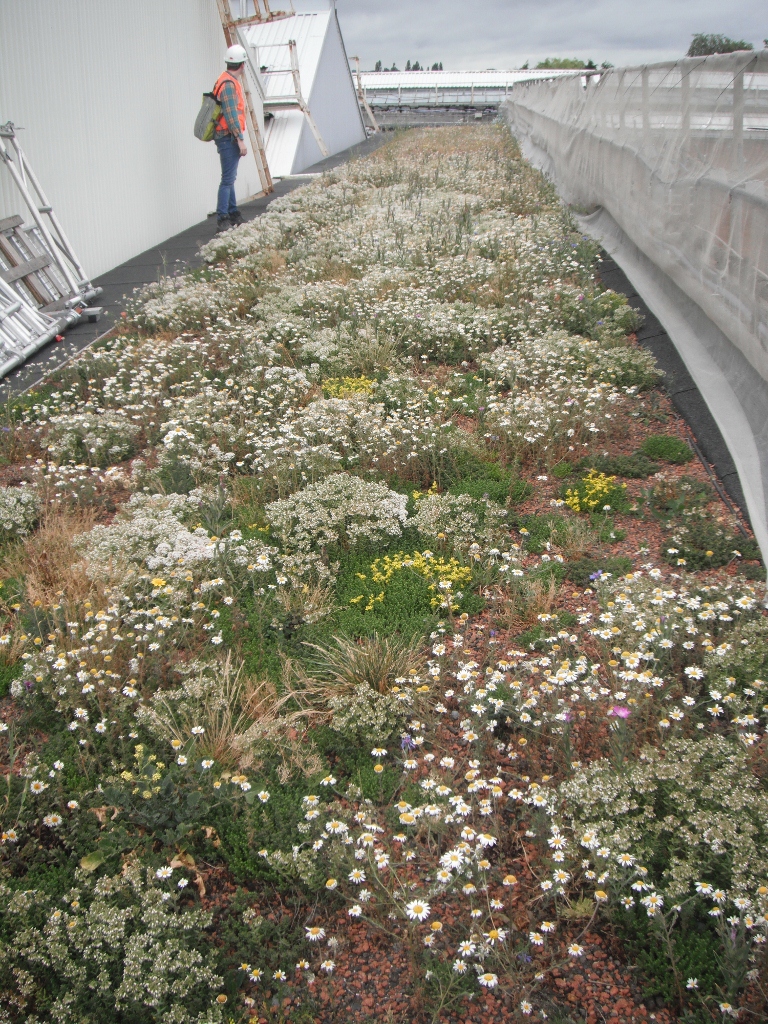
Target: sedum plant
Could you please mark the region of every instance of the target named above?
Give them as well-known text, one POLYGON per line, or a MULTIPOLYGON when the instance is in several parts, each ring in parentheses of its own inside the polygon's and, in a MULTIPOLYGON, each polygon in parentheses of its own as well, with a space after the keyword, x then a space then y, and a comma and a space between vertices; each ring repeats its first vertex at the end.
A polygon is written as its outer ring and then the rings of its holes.
POLYGON ((560 790, 574 834, 595 833, 601 843, 617 853, 629 851, 639 863, 650 866, 652 885, 665 893, 669 901, 677 901, 695 892, 697 882, 715 879, 719 885, 736 894, 750 895, 768 879, 768 796, 750 770, 748 750, 727 737, 712 735, 702 738, 671 738, 662 749, 646 746, 632 764, 619 771, 608 761, 597 761, 561 785, 560 790))
POLYGON ((466 494, 426 494, 418 500, 417 510, 411 521, 420 534, 434 543, 446 542, 459 548, 466 547, 480 540, 492 541, 505 533, 507 512, 495 502, 488 499, 475 499, 466 494))
POLYGON ((364 481, 347 473, 336 473, 317 483, 310 485, 288 498, 273 502, 266 507, 265 513, 267 520, 288 551, 308 552, 314 548, 326 553, 331 548, 349 549, 362 543, 376 544, 400 536, 407 517, 405 496, 389 489, 384 483, 364 481))
POLYGON ((34 490, 16 487, 0 487, 0 537, 6 539, 14 537, 24 537, 32 530, 37 521, 40 510, 40 501, 34 490))
POLYGON ((205 929, 211 925, 212 914, 190 904, 171 880, 173 870, 160 867, 156 872, 133 863, 118 875, 94 879, 87 870, 78 871, 77 886, 62 900, 54 900, 42 891, 16 891, 0 886, 0 916, 5 930, 10 929, 14 939, 0 946, 0 972, 3 994, 0 998, 0 1021, 32 1024, 90 1024, 110 1020, 142 1021, 148 1024, 218 1024, 223 1018, 216 996, 224 980, 216 973, 212 954, 206 947, 205 929), (17 988, 17 995, 8 1000, 9 985, 17 988))

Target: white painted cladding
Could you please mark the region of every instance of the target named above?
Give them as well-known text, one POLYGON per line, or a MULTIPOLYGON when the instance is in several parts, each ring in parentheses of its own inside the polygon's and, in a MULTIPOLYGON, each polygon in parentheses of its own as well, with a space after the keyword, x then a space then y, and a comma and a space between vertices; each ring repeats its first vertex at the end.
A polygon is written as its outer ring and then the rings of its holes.
MULTIPOLYGON (((216 146, 193 137, 193 125, 204 91, 209 91, 224 66, 225 41, 213 0, 0 0, 0 122, 11 120, 21 128, 18 137, 89 276, 94 277, 200 221, 215 208, 220 169, 216 146)), ((0 167, 0 216, 25 212, 4 168, 0 167)), ((239 166, 237 196, 242 199, 259 192, 258 175, 251 155, 239 166)))

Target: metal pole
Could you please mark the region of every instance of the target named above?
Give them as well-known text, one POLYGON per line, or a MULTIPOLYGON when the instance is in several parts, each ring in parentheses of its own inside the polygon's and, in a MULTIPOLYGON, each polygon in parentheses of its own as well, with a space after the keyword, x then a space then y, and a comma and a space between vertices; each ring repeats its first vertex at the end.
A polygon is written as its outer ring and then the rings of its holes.
POLYGON ((643 144, 645 148, 650 148, 650 121, 649 70, 646 65, 642 70, 642 124, 643 144))
POLYGON ((623 132, 626 126, 626 101, 625 78, 625 71, 620 71, 618 78, 619 108, 619 129, 623 132))
POLYGON ((740 70, 733 80, 733 144, 735 164, 738 172, 742 169, 744 156, 743 149, 744 123, 744 71, 740 70))
POLYGON ((681 126, 685 141, 689 140, 691 127, 690 96, 690 73, 684 66, 681 70, 681 126))

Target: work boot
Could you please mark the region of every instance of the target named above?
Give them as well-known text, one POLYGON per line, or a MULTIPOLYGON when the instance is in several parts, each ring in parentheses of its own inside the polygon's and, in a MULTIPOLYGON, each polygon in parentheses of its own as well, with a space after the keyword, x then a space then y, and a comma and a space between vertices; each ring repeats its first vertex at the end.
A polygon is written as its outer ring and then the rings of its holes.
POLYGON ((233 211, 235 212, 230 212, 229 217, 230 222, 232 227, 236 227, 244 222, 244 219, 242 215, 239 210, 233 211))
POLYGON ((220 232, 225 231, 229 229, 233 226, 229 216, 220 217, 220 215, 217 219, 217 231, 220 232))

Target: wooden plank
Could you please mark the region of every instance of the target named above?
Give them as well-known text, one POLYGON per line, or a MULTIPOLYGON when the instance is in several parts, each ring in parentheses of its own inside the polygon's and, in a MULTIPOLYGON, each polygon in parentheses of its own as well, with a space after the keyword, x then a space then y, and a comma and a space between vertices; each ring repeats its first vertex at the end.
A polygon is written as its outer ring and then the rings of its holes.
MULTIPOLYGON (((56 294, 37 277, 24 280, 23 284, 40 308, 51 301, 56 294)), ((16 268, 22 255, 9 244, 9 237, 0 233, 0 254, 9 265, 10 269, 16 268)))
POLYGON ((33 259, 4 271, 0 271, 0 277, 9 284, 17 280, 28 276, 33 273, 50 265, 52 261, 48 254, 42 254, 33 259))
POLYGON ((17 215, 1 219, 0 220, 0 232, 11 230, 19 226, 23 223, 23 218, 17 215))

